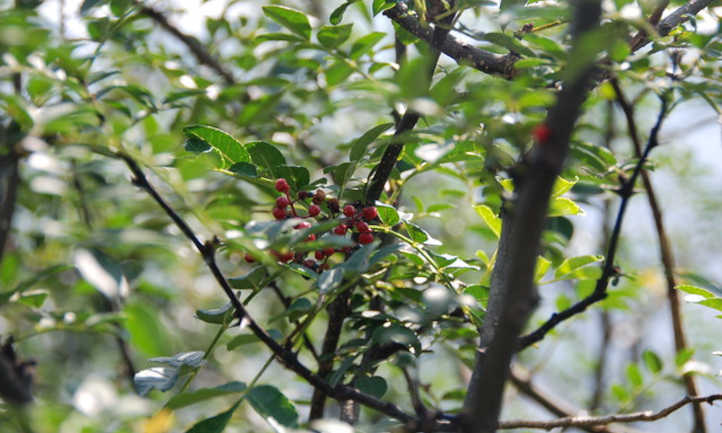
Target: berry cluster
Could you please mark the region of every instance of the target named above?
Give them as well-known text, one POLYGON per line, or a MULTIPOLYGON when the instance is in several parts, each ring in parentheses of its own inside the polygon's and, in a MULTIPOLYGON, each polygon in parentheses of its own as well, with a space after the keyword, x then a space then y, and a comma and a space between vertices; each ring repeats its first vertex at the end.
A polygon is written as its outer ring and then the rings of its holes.
MULTIPOLYGON (((306 191, 298 191, 295 198, 292 198, 290 184, 283 178, 278 178, 275 183, 275 190, 282 194, 277 198, 271 213, 276 220, 283 220, 289 218, 301 218, 313 221, 322 221, 332 218, 341 217, 341 222, 331 230, 335 235, 346 236, 348 232, 358 244, 364 245, 373 242, 374 236, 368 224, 378 218, 378 212, 375 206, 362 207, 354 204, 345 204, 342 209, 337 198, 327 197, 325 192, 319 188, 313 193, 306 191), (306 208, 305 215, 300 214, 297 206, 302 209, 306 208)), ((336 252, 351 253, 353 247, 335 248, 330 247, 314 251, 311 258, 306 258, 306 253, 289 251, 285 252, 271 251, 272 255, 280 262, 287 263, 293 261, 315 270, 321 270, 329 268, 328 258, 336 252)), ((308 221, 302 221, 293 228, 300 230, 312 227, 312 223, 308 221)), ((307 241, 316 241, 316 234, 309 234, 307 241)), ((254 261, 253 257, 247 254, 245 260, 250 263, 254 261)))

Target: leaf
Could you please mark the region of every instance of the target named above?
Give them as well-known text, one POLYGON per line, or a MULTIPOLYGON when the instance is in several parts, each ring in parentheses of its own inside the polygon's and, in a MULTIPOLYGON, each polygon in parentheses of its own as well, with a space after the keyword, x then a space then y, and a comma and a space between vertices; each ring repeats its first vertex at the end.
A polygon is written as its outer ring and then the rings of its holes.
POLYGON ((159 320, 158 311, 142 303, 139 302, 126 305, 123 310, 126 316, 125 327, 130 335, 130 341, 133 346, 146 356, 157 356, 170 352, 170 346, 165 329, 161 324, 159 320))
POLYGON ((263 417, 270 417, 280 424, 287 427, 295 427, 297 423, 298 415, 294 406, 278 389, 270 385, 260 385, 253 388, 248 392, 247 397, 252 407, 263 417))
POLYGON ((659 373, 663 368, 663 363, 660 357, 654 352, 650 350, 645 350, 642 355, 643 359, 648 370, 654 374, 659 373))
POLYGON ((552 191, 551 197, 556 198, 562 195, 571 190, 573 186, 579 181, 578 177, 573 180, 567 180, 560 176, 559 176, 555 182, 552 191))
POLYGON ((716 296, 714 293, 706 289, 692 285, 682 284, 683 285, 678 285, 674 288, 689 294, 694 295, 700 296, 706 299, 715 298, 716 296))
POLYGON ((322 294, 327 293, 335 288, 343 281, 344 273, 343 268, 337 266, 331 269, 325 271, 321 273, 317 281, 318 288, 322 294))
POLYGON ((237 277, 228 278, 228 281, 233 288, 238 290, 251 289, 259 289, 261 284, 266 276, 266 269, 262 266, 256 266, 247 273, 241 276, 237 277))
POLYGON ((382 12, 395 6, 395 2, 391 0, 373 0, 372 6, 372 10, 373 16, 375 16, 382 12))
POLYGON ((722 311, 722 298, 713 298, 711 299, 706 299, 698 302, 698 304, 703 305, 716 310, 721 311, 722 311))
POLYGON ((501 231, 501 227, 502 223, 500 218, 486 205, 477 205, 473 207, 498 239, 500 237, 501 231))
POLYGON ((510 51, 518 53, 528 57, 536 57, 535 53, 530 49, 522 44, 512 36, 498 32, 491 32, 484 34, 483 39, 497 45, 507 49, 510 51))
POLYGON ((537 260, 535 272, 535 276, 534 281, 537 282, 541 280, 547 272, 551 264, 551 261, 540 255, 537 260))
POLYGON ((386 34, 382 32, 372 32, 358 39, 353 43, 348 56, 355 60, 359 58, 366 53, 372 49, 374 45, 375 45, 384 38, 386 34))
POLYGON ((231 304, 228 303, 222 307, 216 308, 214 309, 196 310, 195 315, 198 319, 207 323, 218 324, 229 323, 234 314, 234 311, 231 304))
POLYGON ((303 13, 294 9, 282 6, 264 6, 263 9, 265 15, 274 21, 308 40, 310 39, 311 33, 311 27, 307 16, 303 13))
POLYGON ((242 334, 236 336, 229 341, 226 346, 227 350, 231 351, 241 346, 258 342, 260 340, 253 334, 242 334))
POLYGON ((355 70, 350 66, 343 60, 337 60, 329 67, 324 71, 327 86, 331 87, 339 84, 345 81, 355 70))
POLYGON ((173 367, 152 367, 154 368, 145 369, 140 371, 135 374, 133 379, 136 392, 142 396, 144 396, 153 389, 157 389, 164 392, 172 388, 178 380, 178 369, 173 367))
POLYGON ((322 26, 317 33, 317 39, 319 40, 320 44, 327 48, 335 48, 341 45, 350 37, 353 24, 343 24, 345 25, 331 26, 322 26))
POLYGON ((336 25, 340 23, 347 8, 358 0, 350 0, 340 5, 340 6, 333 10, 329 17, 329 22, 334 25, 336 25))
POLYGON ((349 159, 352 161, 358 161, 366 154, 366 150, 369 144, 376 140, 378 136, 393 126, 393 123, 384 123, 375 126, 366 132, 360 137, 355 140, 351 148, 349 159))
POLYGON ((274 171, 278 177, 282 177, 286 179, 291 187, 292 190, 297 191, 302 189, 308 185, 310 181, 310 174, 307 168, 298 166, 292 166, 284 165, 276 168, 274 171))
POLYGON ((185 352, 179 353, 171 357, 157 357, 149 359, 150 362, 163 363, 178 368, 184 366, 195 368, 200 367, 205 362, 204 357, 205 353, 201 351, 193 351, 189 352, 185 352))
POLYGON ((579 275, 579 271, 584 267, 591 264, 603 261, 603 256, 588 255, 584 255, 565 259, 555 271, 555 279, 570 279, 575 278, 579 275))
POLYGON ((192 426, 186 433, 221 433, 223 431, 230 420, 234 412, 240 404, 241 400, 238 400, 231 408, 219 414, 201 421, 192 426))
POLYGON ((191 391, 183 392, 174 396, 165 404, 165 408, 176 410, 202 401, 217 397, 241 392, 246 389, 246 384, 242 382, 235 381, 211 388, 203 388, 191 391))
POLYGON ((278 168, 286 165, 286 160, 282 153, 274 146, 266 142, 260 141, 245 144, 245 148, 250 155, 252 162, 258 166, 268 171, 275 178, 281 177, 278 168))
POLYGON ((638 388, 643 385, 643 377, 639 368, 637 364, 632 363, 627 366, 626 375, 627 379, 633 387, 638 388))
POLYGON ((400 218, 395 208, 391 206, 377 202, 376 205, 379 217, 384 224, 390 226, 394 226, 400 222, 400 218))
POLYGON ((99 250, 93 249, 88 250, 82 249, 77 249, 73 255, 73 263, 83 278, 107 298, 113 302, 117 302, 121 299, 126 297, 130 289, 128 281, 124 274, 122 267, 111 257, 99 250))
POLYGON ((108 3, 108 0, 84 0, 84 1, 80 9, 81 15, 85 15, 86 14, 93 8, 99 6, 103 4, 108 3))
POLYGON ((692 348, 686 348, 680 351, 679 351, 675 357, 675 364, 678 368, 682 366, 690 360, 694 354, 695 350, 692 348))
POLYGON ((361 376, 355 379, 354 385, 361 391, 365 393, 373 396, 380 399, 384 396, 388 388, 387 383, 384 378, 377 376, 361 376))
POLYGON ((399 324, 394 324, 387 327, 379 327, 374 330, 372 337, 373 342, 380 345, 386 343, 395 342, 414 349, 414 353, 417 355, 421 355, 421 344, 416 335, 413 331, 399 324))
POLYGON ((215 127, 202 125, 194 125, 183 128, 183 132, 189 137, 195 137, 203 141, 210 146, 220 154, 224 161, 228 161, 229 165, 239 162, 251 162, 250 156, 241 143, 227 133, 215 127))
POLYGON ((554 217, 570 215, 584 215, 584 210, 572 200, 568 198, 564 197, 558 197, 552 199, 549 207, 548 217, 554 217))
POLYGON ((257 169, 255 165, 245 162, 238 162, 229 167, 229 171, 241 176, 252 178, 258 177, 257 169))

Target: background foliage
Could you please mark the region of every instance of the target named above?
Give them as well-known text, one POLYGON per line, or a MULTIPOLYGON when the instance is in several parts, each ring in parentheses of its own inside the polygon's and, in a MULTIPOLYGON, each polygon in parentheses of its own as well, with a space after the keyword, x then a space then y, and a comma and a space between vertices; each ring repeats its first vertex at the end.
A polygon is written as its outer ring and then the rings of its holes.
MULTIPOLYGON (((528 387, 540 385, 571 405, 569 414, 625 412, 667 406, 688 392, 683 377, 695 376, 701 396, 718 390, 720 287, 718 217, 721 206, 719 164, 720 41, 718 8, 710 7, 639 48, 629 36, 651 29, 646 20, 656 5, 620 0, 604 4, 603 25, 573 46, 568 3, 457 1, 460 14, 451 35, 502 59, 495 70, 442 57, 430 81, 428 71, 437 52, 389 14, 399 8, 392 1, 304 2, 213 1, 199 4, 85 0, 81 2, 0 2, 0 118, 2 129, 3 223, 13 218, 0 263, 0 335, 13 336, 19 357, 35 359, 34 404, 19 412, 8 401, 0 410, 2 431, 72 432, 261 431, 306 427, 314 389, 275 359, 243 321, 238 327, 233 311, 196 248, 129 171, 129 160, 138 164, 152 186, 215 255, 220 269, 270 337, 296 351, 310 369, 332 361, 325 379, 406 408, 428 407, 454 415, 461 408, 484 320, 505 203, 514 200, 515 180, 534 144, 545 144, 537 128, 557 99, 560 80, 571 80, 597 59, 606 66, 583 104, 584 114, 574 126, 567 164, 554 186, 536 269, 542 303, 526 327, 530 330, 589 295, 600 278, 621 189, 638 164, 629 128, 633 126, 646 142, 664 96, 670 113, 659 135, 660 145, 642 167, 654 179, 677 264, 673 279, 682 292, 687 344, 674 346, 665 277, 642 181, 631 201, 607 297, 517 356, 502 418, 549 419, 528 387), (344 203, 377 205, 380 217, 372 225, 377 242, 327 259, 330 269, 278 263, 268 250, 302 249, 307 233, 284 232, 271 215, 279 177, 288 179, 293 192, 322 190, 344 203), (367 203, 369 187, 386 149, 399 143, 404 148, 380 200, 367 203), (328 354, 316 354, 333 319, 333 302, 347 296, 341 340, 328 354), (398 135, 400 117, 417 112, 418 124, 398 135), (624 92, 637 125, 629 124, 615 86, 624 92)), ((388 431, 398 423, 380 411, 363 408, 357 426, 362 431, 388 431)), ((439 20, 424 2, 399 2, 422 27, 439 20)), ((690 407, 658 422, 670 431, 688 431, 694 423, 690 407)), ((333 224, 320 228, 314 249, 355 244, 354 238, 321 237, 333 224)), ((720 411, 710 407, 704 416, 711 432, 722 422, 720 411)), ((326 417, 338 419, 339 405, 328 403, 326 417)), ((340 431, 341 426, 315 424, 319 431, 340 431)))

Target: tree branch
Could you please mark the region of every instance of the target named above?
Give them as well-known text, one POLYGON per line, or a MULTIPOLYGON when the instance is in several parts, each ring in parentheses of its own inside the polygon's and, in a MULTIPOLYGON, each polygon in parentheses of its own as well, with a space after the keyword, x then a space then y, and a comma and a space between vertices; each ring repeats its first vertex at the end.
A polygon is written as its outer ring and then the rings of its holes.
POLYGON ((539 341, 558 324, 584 311, 591 305, 606 298, 609 281, 617 272, 614 266, 614 262, 619 240, 623 220, 626 209, 633 192, 634 186, 652 149, 658 145, 657 136, 663 120, 666 114, 666 100, 661 97, 662 105, 656 123, 652 129, 645 149, 638 161, 631 176, 628 180, 622 180, 622 184, 618 192, 622 199, 620 204, 605 259, 603 271, 601 277, 597 280, 594 291, 588 296, 565 310, 553 314, 547 321, 536 330, 524 336, 520 337, 518 350, 520 351, 539 341))
MULTIPOLYGON (((539 297, 533 280, 538 251, 553 185, 565 161, 573 128, 587 94, 594 68, 591 64, 582 68, 573 76, 566 79, 555 105, 550 109, 545 124, 551 131, 550 137, 546 142, 537 143, 526 165, 521 168, 517 196, 504 217, 498 259, 507 262, 502 270, 495 270, 492 276, 488 313, 482 328, 481 348, 478 352, 462 413, 462 433, 492 432, 496 429, 511 359, 518 348, 518 338, 532 312, 536 307, 539 297)), ((581 49, 578 42, 583 34, 598 27, 601 14, 600 0, 579 0, 574 3, 573 51, 581 49)))
POLYGON ((140 2, 135 3, 139 8, 139 13, 146 16, 152 20, 183 43, 191 52, 195 57, 199 63, 209 67, 221 76, 227 84, 235 84, 236 81, 231 72, 222 65, 206 49, 195 37, 186 34, 169 22, 167 18, 159 11, 151 7, 144 5, 140 2))
POLYGON ((722 394, 714 394, 709 396, 699 397, 691 397, 687 396, 672 405, 655 412, 649 411, 637 412, 626 414, 615 414, 596 417, 588 416, 565 417, 549 421, 538 421, 516 420, 499 422, 498 429, 532 428, 548 430, 561 427, 563 428, 576 427, 580 428, 604 425, 615 423, 648 422, 655 421, 666 417, 686 405, 692 403, 706 403, 711 404, 715 401, 722 400, 722 394))
MULTIPOLYGON (((672 321, 675 350, 678 353, 686 349, 687 345, 681 314, 680 302, 676 288, 677 284, 674 272, 674 258, 668 237, 664 226, 662 213, 648 172, 642 168, 640 173, 652 213, 658 240, 661 261, 663 266, 672 321)), ((642 153, 641 141, 634 116, 634 110, 624 94, 617 79, 612 79, 610 82, 615 91, 617 98, 617 102, 622 109, 627 122, 627 126, 637 157, 641 157, 642 153)), ((693 433, 706 433, 704 410, 700 403, 693 403, 693 412, 695 423, 693 433)), ((688 395, 694 397, 700 394, 694 378, 691 374, 685 374, 683 378, 688 395)))
MULTIPOLYGON (((230 285, 215 262, 215 249, 212 243, 202 243, 182 217, 173 210, 153 187, 136 161, 129 154, 122 152, 109 152, 104 149, 95 149, 101 153, 122 159, 126 164, 134 176, 133 183, 148 193, 166 213, 181 231, 193 244, 200 253, 213 276, 222 289, 236 311, 237 317, 243 319, 254 335, 266 345, 284 366, 298 375, 315 388, 320 390, 328 396, 337 400, 352 400, 378 411, 390 417, 406 423, 417 421, 415 417, 407 413, 391 402, 386 402, 360 391, 355 388, 341 384, 332 386, 322 378, 315 374, 299 361, 295 353, 279 344, 248 313, 244 306, 235 295, 230 285)), ((439 422, 438 429, 448 428, 449 423, 439 422)))

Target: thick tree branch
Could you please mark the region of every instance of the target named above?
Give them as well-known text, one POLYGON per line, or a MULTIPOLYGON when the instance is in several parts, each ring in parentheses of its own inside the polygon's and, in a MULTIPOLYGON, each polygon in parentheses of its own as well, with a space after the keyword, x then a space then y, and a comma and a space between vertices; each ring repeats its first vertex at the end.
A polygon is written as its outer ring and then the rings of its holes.
MULTIPOLYGON (((415 417, 407 413, 391 402, 386 402, 349 386, 341 385, 332 386, 322 378, 314 373, 301 363, 294 352, 278 343, 270 336, 266 330, 255 321, 235 295, 230 285, 215 262, 215 249, 212 243, 202 243, 182 217, 171 208, 153 187, 136 161, 129 155, 123 152, 111 153, 104 149, 94 148, 100 153, 122 159, 126 164, 134 176, 133 183, 148 193, 166 213, 181 231, 193 244, 200 253, 213 276, 220 286, 236 311, 237 317, 243 319, 252 333, 264 343, 284 366, 298 375, 315 388, 320 390, 326 395, 339 401, 352 400, 378 411, 390 417, 406 423, 417 422, 415 417)), ((450 424, 446 422, 439 422, 436 430, 448 430, 450 424)))
MULTIPOLYGON (((658 240, 661 261, 663 266, 667 290, 667 297, 669 302, 675 347, 675 351, 678 353, 688 348, 681 315, 680 301, 678 296, 676 278, 674 273, 675 263, 669 240, 664 226, 662 213, 648 172, 642 168, 640 174, 652 213, 658 240)), ((629 133, 638 159, 642 154, 642 146, 634 115, 634 110, 621 88, 617 79, 612 79, 611 83, 617 95, 617 101, 625 116, 629 133)), ((706 433, 704 410, 700 402, 692 405, 695 423, 693 433, 706 433)), ((692 374, 685 374, 683 378, 688 395, 694 397, 699 395, 698 387, 692 374)))
POLYGON ((147 16, 157 24, 175 37, 185 45, 195 57, 199 63, 208 66, 222 77, 227 84, 234 84, 236 81, 232 73, 207 51, 205 47, 194 37, 184 33, 178 28, 169 22, 167 18, 160 11, 139 2, 135 4, 139 7, 140 14, 147 16))
POLYGON ((618 192, 621 197, 621 201, 608 247, 601 277, 597 280, 594 291, 590 295, 563 311, 555 313, 543 324, 536 330, 524 336, 520 337, 518 350, 521 350, 539 341, 558 324, 584 311, 591 305, 606 298, 609 281, 617 272, 614 267, 614 263, 625 212, 634 191, 634 186, 650 153, 658 144, 657 138, 662 122, 665 117, 667 105, 666 99, 661 98, 662 104, 657 120, 651 132, 645 149, 638 161, 630 178, 622 180, 622 184, 618 192))
MULTIPOLYGON (((499 245, 501 259, 510 258, 502 271, 495 270, 492 276, 488 313, 482 328, 481 344, 464 404, 462 418, 462 432, 467 433, 492 432, 496 429, 511 359, 518 348, 518 337, 538 302, 538 294, 533 280, 538 251, 553 185, 565 161, 573 128, 587 93, 593 70, 593 65, 586 65, 565 81, 556 103, 549 111, 545 124, 551 131, 549 140, 537 144, 519 177, 518 194, 507 213, 502 231, 507 231, 499 245)), ((578 42, 582 35, 598 27, 601 14, 601 6, 599 0, 579 0, 574 3, 573 36, 574 44, 572 51, 579 49, 578 42)))
POLYGON ((668 416, 682 407, 691 403, 706 403, 711 404, 718 400, 722 400, 722 394, 714 394, 709 396, 699 397, 691 397, 687 396, 673 404, 656 412, 650 411, 637 412, 626 414, 616 414, 596 417, 588 416, 565 417, 549 421, 530 421, 524 420, 499 422, 498 429, 531 428, 549 430, 560 427, 564 428, 575 427, 581 428, 595 426, 600 426, 615 423, 648 422, 659 420, 668 416))

